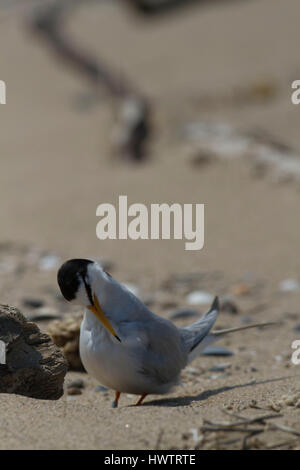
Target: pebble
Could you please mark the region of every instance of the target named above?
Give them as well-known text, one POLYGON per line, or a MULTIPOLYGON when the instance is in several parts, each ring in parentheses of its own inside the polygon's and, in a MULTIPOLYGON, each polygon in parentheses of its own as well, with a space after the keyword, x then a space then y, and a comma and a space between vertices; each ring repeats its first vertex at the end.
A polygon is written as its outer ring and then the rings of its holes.
POLYGON ((232 294, 238 296, 242 296, 250 294, 250 289, 249 285, 248 285, 244 283, 239 283, 231 288, 231 290, 232 294))
POLYGON ((189 147, 187 154, 188 160, 190 161, 191 165, 196 166, 196 167, 206 165, 216 160, 216 154, 210 149, 189 147))
POLYGON ((231 366, 231 363, 219 363, 221 364, 217 364, 217 365, 210 368, 209 371, 214 372, 224 372, 227 368, 231 366))
POLYGON ((37 309, 34 314, 28 316, 29 321, 36 321, 34 322, 41 321, 47 321, 51 320, 60 319, 61 317, 60 313, 55 310, 56 309, 52 309, 49 307, 44 307, 37 309))
POLYGON ((199 316, 199 312, 193 309, 185 308, 178 308, 174 310, 173 310, 169 313, 168 317, 173 320, 180 319, 190 318, 194 317, 199 316))
POLYGON ((238 314, 239 312, 239 310, 236 304, 229 298, 225 298, 221 304, 221 311, 232 314, 238 314))
POLYGON ((72 381, 67 385, 68 390, 70 388, 74 388, 83 389, 85 386, 85 384, 83 380, 81 379, 76 379, 72 381))
POLYGON ((76 396, 71 395, 67 395, 66 400, 67 398, 68 403, 70 401, 72 401, 76 400, 76 396))
POLYGON ((104 392, 108 390, 108 388, 104 386, 100 385, 99 384, 96 388, 96 391, 100 392, 104 392))
POLYGON ((23 305, 26 307, 33 308, 35 309, 40 308, 44 306, 44 301, 40 299, 30 298, 24 298, 23 301, 23 305))
POLYGON ((199 375, 199 370, 193 367, 189 367, 185 370, 188 372, 193 375, 199 375))
POLYGON ((47 270, 45 271, 52 270, 53 270, 57 268, 60 262, 60 258, 57 256, 52 254, 42 257, 39 261, 39 266, 41 270, 47 270))
POLYGON ((191 428, 190 431, 192 437, 194 441, 194 442, 198 442, 199 440, 199 432, 197 428, 191 428))
POLYGON ((214 296, 204 291, 193 291, 187 295, 186 300, 190 305, 194 305, 211 304, 214 299, 214 296))
POLYGON ((231 356, 235 354, 231 351, 223 347, 219 346, 208 346, 202 351, 201 355, 208 356, 231 356))
POLYGON ((287 279, 282 281, 281 281, 279 285, 279 288, 281 292, 290 292, 299 291, 300 289, 300 283, 298 280, 294 279, 287 279))
POLYGON ((67 394, 70 395, 80 395, 82 394, 82 390, 80 388, 76 387, 71 387, 69 388, 68 386, 67 390, 67 394))

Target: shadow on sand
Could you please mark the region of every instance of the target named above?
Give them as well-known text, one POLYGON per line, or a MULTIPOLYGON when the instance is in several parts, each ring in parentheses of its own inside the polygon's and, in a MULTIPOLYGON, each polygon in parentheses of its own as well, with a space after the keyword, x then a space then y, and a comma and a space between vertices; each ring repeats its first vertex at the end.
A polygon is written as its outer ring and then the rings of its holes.
POLYGON ((221 387, 213 390, 207 390, 197 395, 191 396, 177 397, 158 399, 147 401, 140 406, 165 406, 169 407, 186 406, 196 401, 202 401, 206 400, 212 396, 228 391, 240 388, 270 383, 288 379, 296 377, 300 375, 291 375, 272 379, 268 379, 261 381, 253 381, 243 384, 228 386, 221 387))

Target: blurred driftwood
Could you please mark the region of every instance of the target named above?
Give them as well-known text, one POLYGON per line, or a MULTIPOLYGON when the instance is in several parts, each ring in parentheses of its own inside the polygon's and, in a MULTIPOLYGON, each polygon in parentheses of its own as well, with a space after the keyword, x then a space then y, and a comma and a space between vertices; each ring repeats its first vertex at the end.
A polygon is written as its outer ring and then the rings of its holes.
POLYGON ((150 106, 147 99, 138 92, 136 87, 131 84, 118 73, 114 73, 109 66, 91 56, 86 51, 79 49, 65 31, 65 19, 82 0, 59 0, 35 11, 31 26, 32 30, 43 38, 59 59, 77 71, 85 75, 90 81, 93 87, 105 87, 110 95, 116 102, 119 108, 118 121, 114 135, 114 146, 120 154, 128 157, 136 161, 142 160, 146 154, 146 145, 150 132, 150 106))

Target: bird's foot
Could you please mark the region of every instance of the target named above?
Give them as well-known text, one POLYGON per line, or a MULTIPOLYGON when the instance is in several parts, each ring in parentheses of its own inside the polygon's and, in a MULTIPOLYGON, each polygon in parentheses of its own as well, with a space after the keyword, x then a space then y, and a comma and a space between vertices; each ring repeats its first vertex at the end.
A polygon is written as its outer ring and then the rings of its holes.
POLYGON ((116 408, 118 407, 118 403, 120 396, 121 393, 117 391, 115 394, 115 399, 112 403, 112 408, 116 408))
POLYGON ((144 395, 143 393, 135 405, 136 406, 140 406, 142 402, 147 395, 146 392, 144 395))

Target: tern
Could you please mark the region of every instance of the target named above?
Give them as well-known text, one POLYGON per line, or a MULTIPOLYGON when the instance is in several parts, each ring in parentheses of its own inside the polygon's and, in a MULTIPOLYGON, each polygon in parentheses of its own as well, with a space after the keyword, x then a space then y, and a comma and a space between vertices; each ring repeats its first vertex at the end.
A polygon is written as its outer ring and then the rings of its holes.
POLYGON ((274 323, 254 324, 210 332, 219 313, 219 302, 217 296, 207 314, 194 323, 184 328, 178 328, 169 320, 152 313, 147 306, 124 286, 118 282, 96 262, 84 259, 73 259, 65 262, 58 271, 58 283, 64 298, 74 304, 86 307, 80 331, 80 357, 87 372, 103 385, 115 391, 115 399, 112 406, 117 408, 120 394, 124 392, 141 396, 135 405, 140 405, 148 394, 165 394, 180 383, 180 374, 187 364, 202 352, 206 347, 224 334, 252 327, 269 325, 274 323))

